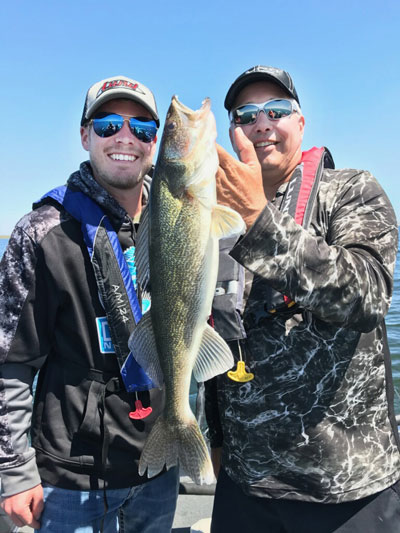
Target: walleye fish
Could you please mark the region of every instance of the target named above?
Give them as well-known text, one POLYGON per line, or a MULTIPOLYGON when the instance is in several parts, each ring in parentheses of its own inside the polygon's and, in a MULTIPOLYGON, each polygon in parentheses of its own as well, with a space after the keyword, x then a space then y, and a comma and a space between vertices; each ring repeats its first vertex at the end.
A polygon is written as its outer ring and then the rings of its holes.
POLYGON ((166 464, 167 469, 179 463, 183 470, 198 484, 212 482, 214 478, 207 447, 189 404, 189 391, 192 371, 197 381, 204 381, 231 368, 234 364, 231 352, 227 344, 207 323, 215 290, 218 266, 218 239, 244 232, 244 223, 239 214, 227 207, 217 205, 215 176, 218 166, 218 158, 215 145, 216 127, 209 99, 205 100, 199 110, 194 111, 184 105, 174 96, 168 111, 159 153, 152 182, 149 204, 142 217, 137 244, 138 283, 145 289, 150 278, 152 304, 149 312, 145 314, 131 335, 129 344, 132 354, 156 385, 165 383, 166 399, 163 413, 156 421, 145 444, 139 463, 139 473, 152 477, 161 472, 166 464))

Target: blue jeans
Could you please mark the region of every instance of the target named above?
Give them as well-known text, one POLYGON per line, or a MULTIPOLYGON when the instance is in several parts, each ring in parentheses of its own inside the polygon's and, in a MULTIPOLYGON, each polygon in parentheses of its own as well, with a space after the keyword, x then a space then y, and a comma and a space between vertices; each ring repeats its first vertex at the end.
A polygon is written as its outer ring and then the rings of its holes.
POLYGON ((120 489, 107 489, 107 497, 108 509, 105 515, 103 490, 78 491, 59 488, 43 484, 45 508, 40 519, 41 527, 37 532, 44 533, 100 533, 101 525, 104 517, 103 533, 170 533, 175 512, 179 485, 179 475, 178 470, 175 466, 162 475, 136 487, 120 489))

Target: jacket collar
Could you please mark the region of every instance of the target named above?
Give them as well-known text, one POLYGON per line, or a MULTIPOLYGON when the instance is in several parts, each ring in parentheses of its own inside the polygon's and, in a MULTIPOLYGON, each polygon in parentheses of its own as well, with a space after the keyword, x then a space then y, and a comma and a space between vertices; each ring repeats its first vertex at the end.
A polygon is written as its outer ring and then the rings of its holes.
MULTIPOLYGON (((109 218, 114 228, 118 231, 123 223, 129 216, 123 207, 94 179, 91 166, 89 160, 81 163, 79 170, 72 173, 67 182, 67 185, 82 192, 98 204, 109 218)), ((150 176, 146 175, 144 179, 143 192, 143 205, 147 204, 151 180, 150 176)))

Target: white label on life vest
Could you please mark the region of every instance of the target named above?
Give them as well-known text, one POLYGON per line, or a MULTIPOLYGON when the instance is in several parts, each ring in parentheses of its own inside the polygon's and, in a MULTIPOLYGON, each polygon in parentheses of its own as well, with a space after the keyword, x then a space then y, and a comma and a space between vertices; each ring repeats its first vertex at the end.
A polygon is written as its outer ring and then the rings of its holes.
POLYGON ((115 350, 111 339, 109 325, 106 317, 96 317, 96 323, 97 329, 99 342, 100 352, 104 354, 115 354, 115 350))

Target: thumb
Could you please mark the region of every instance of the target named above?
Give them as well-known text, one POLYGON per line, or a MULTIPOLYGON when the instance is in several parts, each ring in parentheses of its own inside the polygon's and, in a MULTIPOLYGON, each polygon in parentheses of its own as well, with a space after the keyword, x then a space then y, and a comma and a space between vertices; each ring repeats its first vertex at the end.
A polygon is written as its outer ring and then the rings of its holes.
POLYGON ((236 145, 239 152, 239 157, 242 162, 252 167, 259 167, 259 163, 255 149, 253 143, 249 140, 240 127, 236 127, 234 131, 234 136, 236 145))
POLYGON ((32 499, 31 509, 33 517, 37 520, 39 520, 42 513, 44 506, 44 504, 43 497, 38 496, 40 497, 36 497, 32 499))
POLYGON ((225 169, 226 168, 232 166, 237 166, 237 160, 230 154, 220 145, 216 143, 217 152, 219 160, 219 166, 225 169))

